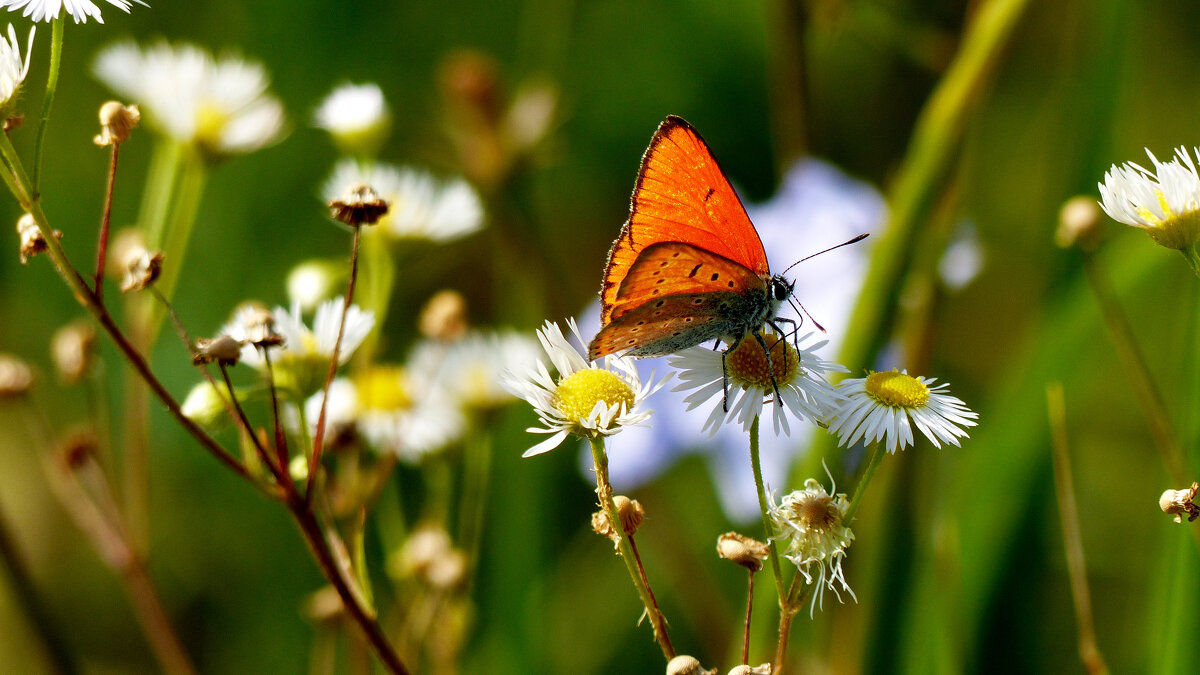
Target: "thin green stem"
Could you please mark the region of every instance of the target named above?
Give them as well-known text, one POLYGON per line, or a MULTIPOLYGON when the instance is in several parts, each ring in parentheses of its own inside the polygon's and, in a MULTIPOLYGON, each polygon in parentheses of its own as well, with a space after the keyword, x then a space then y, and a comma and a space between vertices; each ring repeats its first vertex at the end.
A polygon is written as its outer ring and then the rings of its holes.
POLYGON ((146 246, 155 250, 163 248, 167 218, 170 212, 175 185, 183 168, 185 149, 183 145, 168 137, 159 137, 155 144, 147 174, 137 221, 138 225, 146 239, 146 246))
POLYGON ((869 484, 882 462, 883 457, 888 453, 882 443, 876 442, 871 445, 870 454, 868 461, 864 468, 850 503, 842 520, 846 525, 850 525, 869 484))
MULTIPOLYGON (((1101 315, 1144 414, 1152 437, 1173 483, 1180 487, 1190 485, 1191 477, 1187 462, 1159 389, 1154 381, 1144 356, 1137 343, 1131 326, 1102 267, 1092 254, 1085 253, 1083 267, 1100 309, 1101 315)), ((1197 535, 1197 542, 1200 546, 1200 529, 1191 528, 1197 535)))
POLYGON ((1061 381, 1046 384, 1046 394, 1051 433, 1055 484, 1063 530, 1063 541, 1077 620, 1079 654, 1088 673, 1107 675, 1109 671, 1097 643, 1089 588, 1087 584, 1086 564, 1085 560, 1069 455, 1069 440, 1067 435, 1065 405, 1061 381))
POLYGON ((106 264, 108 247, 112 205, 119 154, 120 143, 115 141, 112 145, 101 224, 98 236, 96 269, 94 275, 94 291, 98 300, 102 300, 103 294, 103 280, 106 264))
POLYGON ((757 415, 752 422, 749 434, 750 442, 750 456, 764 532, 764 537, 769 545, 771 567, 776 586, 779 605, 781 609, 785 608, 787 599, 776 543, 771 535, 772 529, 767 498, 766 488, 762 475, 759 447, 759 419, 757 415))
POLYGON ((787 595, 787 604, 781 611, 779 626, 777 647, 775 657, 775 664, 774 675, 781 675, 784 671, 788 644, 793 621, 801 606, 807 598, 807 594, 814 586, 810 583, 804 583, 805 577, 798 571, 794 576, 787 595))
POLYGON ((622 525, 615 505, 613 491, 608 474, 608 462, 603 437, 593 437, 590 442, 597 482, 597 493, 601 505, 618 537, 618 549, 644 606, 647 615, 650 619, 656 640, 659 644, 667 661, 675 657, 675 653, 667 632, 665 619, 653 599, 647 582, 639 572, 629 538, 622 525))
MULTIPOLYGON (((165 233, 165 241, 162 245, 166 263, 156 286, 168 301, 172 300, 179 281, 207 179, 208 168, 199 152, 184 152, 181 162, 178 187, 171 200, 173 206, 165 233)), ((147 308, 145 330, 147 354, 154 345, 164 317, 161 307, 157 304, 147 308)))
POLYGON ((52 21, 52 37, 48 78, 43 103, 40 121, 36 137, 35 156, 33 172, 32 194, 35 200, 40 196, 40 180, 44 148, 45 133, 48 124, 56 93, 61 65, 61 57, 64 39, 64 17, 60 15, 52 21))
MULTIPOLYGON (((464 446, 464 457, 462 499, 459 516, 458 538, 466 553, 472 570, 478 569, 489 494, 489 483, 493 451, 492 438, 480 429, 481 425, 475 424, 472 428, 464 446)), ((474 573, 468 576, 468 585, 473 583, 474 573)))

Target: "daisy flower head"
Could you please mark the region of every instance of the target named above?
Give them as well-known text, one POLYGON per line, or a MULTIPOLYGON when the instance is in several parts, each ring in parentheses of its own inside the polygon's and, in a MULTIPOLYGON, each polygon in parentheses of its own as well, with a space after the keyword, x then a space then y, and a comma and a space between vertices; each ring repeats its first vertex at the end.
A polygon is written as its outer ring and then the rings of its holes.
POLYGON ((509 391, 532 404, 544 428, 530 427, 528 432, 550 434, 549 438, 526 451, 522 456, 528 457, 546 452, 558 447, 570 435, 594 439, 615 434, 627 427, 644 423, 653 412, 644 408, 645 398, 660 388, 665 380, 653 385, 653 376, 642 385, 633 358, 606 356, 603 365, 588 362, 580 345, 585 345, 574 319, 567 319, 568 326, 575 341, 575 345, 565 336, 559 326, 548 321, 538 332, 539 341, 558 377, 552 377, 545 363, 539 360, 522 374, 508 372, 503 383, 509 391))
POLYGON ((948 394, 948 383, 935 384, 937 380, 911 376, 905 371, 891 371, 869 372, 868 377, 846 379, 839 384, 838 390, 846 399, 833 412, 829 425, 829 432, 839 437, 839 446, 853 445, 861 439, 866 443, 883 442, 890 453, 914 444, 913 425, 938 448, 942 441, 959 447, 959 439, 968 435, 963 427, 975 426, 978 415, 965 406, 961 400, 948 394))
POLYGON ((261 64, 232 55, 217 57, 191 44, 172 45, 162 41, 144 49, 131 40, 111 45, 100 52, 92 66, 95 76, 117 93, 137 103, 147 122, 167 136, 183 144, 195 145, 213 157, 248 153, 274 143, 283 136, 285 119, 282 104, 268 92, 269 77, 261 64))
POLYGON ((386 139, 391 127, 391 113, 379 85, 372 83, 357 85, 348 83, 335 88, 323 101, 314 114, 314 126, 328 131, 341 151, 350 155, 374 155, 386 139))
POLYGON ((378 229, 394 239, 422 239, 442 243, 474 233, 484 226, 484 213, 481 199, 472 187, 462 178, 439 180, 430 173, 409 167, 400 167, 378 163, 366 164, 347 158, 336 165, 322 192, 328 202, 345 193, 348 186, 359 184, 370 185, 381 198, 389 203, 389 211, 379 220, 378 229))
POLYGON ((8 27, 7 39, 0 37, 0 111, 7 111, 10 106, 15 99, 28 72, 35 27, 31 27, 24 58, 22 59, 15 30, 11 24, 8 27))
MULTIPOLYGON (((86 23, 89 18, 93 18, 99 23, 104 24, 99 6, 89 0, 0 0, 0 7, 6 7, 11 11, 23 10, 21 14, 35 22, 49 22, 59 17, 64 7, 76 24, 86 23)), ((104 0, 110 5, 128 13, 134 2, 140 5, 149 7, 143 0, 104 0)))
POLYGON ((845 494, 827 492, 819 481, 811 478, 806 480, 804 489, 786 494, 777 505, 773 494, 769 495, 770 503, 768 513, 774 532, 771 538, 781 544, 783 557, 791 561, 810 584, 816 579, 813 607, 821 604, 825 588, 832 590, 841 598, 838 587, 855 597, 844 577, 841 564, 855 536, 844 517, 850 504, 845 494))
MULTIPOLYGON (((312 329, 305 325, 299 304, 295 304, 289 311, 277 306, 271 313, 272 328, 282 338, 281 345, 267 347, 277 387, 293 389, 305 398, 320 389, 324 382, 342 319, 344 299, 340 297, 320 304, 314 313, 312 329)), ((221 329, 221 333, 243 342, 241 361, 261 371, 266 371, 266 362, 262 353, 253 343, 259 309, 244 305, 235 313, 234 320, 221 329)), ((339 352, 339 365, 345 364, 375 326, 374 313, 352 304, 346 314, 345 327, 339 352)))
MULTIPOLYGON (((405 367, 376 364, 356 372, 349 378, 340 378, 331 383, 327 422, 333 432, 327 438, 332 440, 342 433, 352 429, 377 451, 396 454, 403 462, 414 463, 462 438, 466 427, 465 418, 446 391, 435 382, 422 380, 405 367)), ((314 433, 324 393, 318 391, 305 402, 305 414, 310 433, 314 433)))
POLYGON ((812 332, 798 339, 799 350, 790 341, 766 330, 762 335, 771 351, 769 368, 766 352, 756 340, 748 336, 728 354, 702 346, 690 348, 670 358, 669 363, 679 370, 679 383, 672 391, 692 391, 684 399, 690 411, 716 398, 715 404, 703 427, 704 433, 714 434, 724 422, 738 420, 746 431, 763 410, 764 400, 772 399, 777 385, 780 397, 771 414, 775 433, 791 434, 788 413, 801 420, 823 421, 827 413, 841 398, 825 378, 827 372, 847 372, 846 368, 818 357, 816 351, 827 343, 823 340, 804 347, 812 332), (728 378, 728 412, 724 410, 726 374, 728 378))
POLYGON ((493 331, 471 330, 461 337, 452 341, 424 340, 417 346, 410 360, 412 368, 429 380, 440 382, 458 404, 468 410, 486 411, 506 404, 514 399, 513 393, 503 386, 504 374, 508 372, 522 372, 531 368, 538 360, 538 343, 530 337, 511 331, 493 331))
MULTIPOLYGON (((1185 147, 1179 147, 1173 160, 1161 162, 1147 149, 1153 171, 1131 162, 1119 167, 1114 165, 1105 173, 1104 182, 1098 184, 1101 197, 1100 205, 1111 218, 1125 224, 1143 229, 1159 244, 1168 248, 1180 250, 1191 248, 1200 237, 1200 175, 1193 159, 1185 147)), ((1200 148, 1195 151, 1200 157, 1200 148)))

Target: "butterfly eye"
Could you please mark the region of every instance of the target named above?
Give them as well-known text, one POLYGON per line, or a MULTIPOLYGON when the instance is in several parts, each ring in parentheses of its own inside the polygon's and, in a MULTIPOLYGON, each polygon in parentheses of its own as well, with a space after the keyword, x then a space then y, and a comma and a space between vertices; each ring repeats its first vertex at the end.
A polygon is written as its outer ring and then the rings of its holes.
POLYGON ((772 281, 772 294, 774 299, 781 302, 787 299, 793 293, 793 285, 781 277, 775 277, 772 281))

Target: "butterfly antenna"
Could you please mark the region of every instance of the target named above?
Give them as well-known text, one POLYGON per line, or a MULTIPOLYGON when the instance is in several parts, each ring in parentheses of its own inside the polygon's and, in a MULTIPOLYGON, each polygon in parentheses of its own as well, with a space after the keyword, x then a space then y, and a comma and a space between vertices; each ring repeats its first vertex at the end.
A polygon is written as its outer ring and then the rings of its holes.
POLYGON ((803 316, 807 316, 817 330, 818 329, 822 333, 827 333, 826 329, 818 322, 813 317, 803 305, 797 302, 794 303, 798 305, 800 310, 803 314, 803 316))
POLYGON ((869 233, 863 233, 849 240, 805 257, 797 261, 785 269, 781 274, 784 274, 791 269, 800 263, 817 256, 831 251, 841 247, 856 243, 864 239, 869 236, 869 233))

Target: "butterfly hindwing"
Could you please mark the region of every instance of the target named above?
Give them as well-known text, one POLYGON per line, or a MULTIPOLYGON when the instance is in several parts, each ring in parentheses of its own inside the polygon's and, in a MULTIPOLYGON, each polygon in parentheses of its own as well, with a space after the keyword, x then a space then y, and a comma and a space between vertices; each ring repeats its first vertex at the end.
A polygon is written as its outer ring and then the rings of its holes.
POLYGON ((619 319, 603 327, 589 345, 589 359, 595 359, 618 351, 627 350, 627 354, 633 356, 655 356, 676 352, 703 342, 720 338, 731 329, 725 312, 740 300, 738 293, 728 292, 709 293, 681 294, 661 297, 628 310, 619 319))
POLYGON ((769 269, 763 246, 737 195, 703 139, 690 124, 678 117, 669 116, 658 128, 644 156, 631 201, 630 216, 610 251, 601 291, 602 323, 606 325, 611 317, 620 287, 643 251, 654 244, 667 241, 676 241, 695 246, 737 263, 759 276, 769 275, 769 269))
MULTIPOLYGON (((736 262, 694 246, 678 242, 661 242, 644 248, 619 286, 609 320, 616 321, 633 309, 656 299, 675 295, 734 292, 765 292, 765 282, 750 270, 736 262)), ((698 306, 700 297, 691 300, 698 306)))

